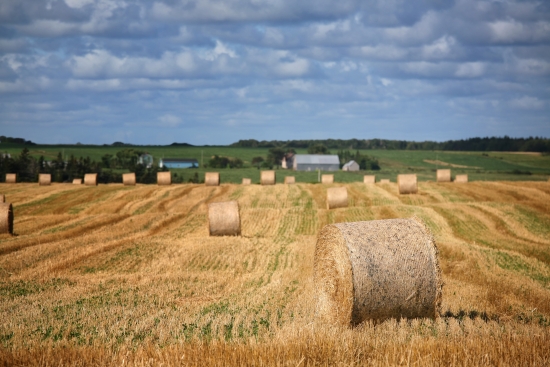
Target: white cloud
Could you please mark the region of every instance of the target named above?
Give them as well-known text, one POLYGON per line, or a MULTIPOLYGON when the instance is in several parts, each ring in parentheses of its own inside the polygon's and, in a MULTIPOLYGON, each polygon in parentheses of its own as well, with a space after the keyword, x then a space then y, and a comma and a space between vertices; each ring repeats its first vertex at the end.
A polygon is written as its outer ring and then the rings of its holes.
MULTIPOLYGON (((531 110, 534 109, 540 109, 544 107, 546 102, 536 97, 524 96, 523 97, 511 100, 511 105, 516 108, 531 110)), ((547 100, 546 105, 550 105, 547 100)))
POLYGON ((173 115, 174 114, 166 114, 158 117, 158 121, 162 127, 177 127, 181 125, 182 121, 181 117, 173 115))
POLYGON ((485 72, 485 64, 481 62, 468 62, 470 63, 465 63, 458 65, 457 70, 456 68, 455 76, 462 78, 474 78, 482 76, 485 72))
POLYGON ((94 2, 94 0, 65 0, 65 2, 69 7, 74 8, 81 8, 87 5, 95 3, 94 2))
POLYGON ((429 59, 438 59, 450 57, 453 52, 457 42, 455 38, 451 36, 445 35, 432 43, 428 45, 422 46, 422 56, 429 59))

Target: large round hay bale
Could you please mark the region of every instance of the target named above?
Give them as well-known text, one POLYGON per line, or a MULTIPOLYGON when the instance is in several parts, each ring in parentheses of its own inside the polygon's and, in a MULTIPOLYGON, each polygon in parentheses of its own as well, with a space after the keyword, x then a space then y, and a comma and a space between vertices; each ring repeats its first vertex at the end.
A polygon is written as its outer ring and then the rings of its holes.
POLYGON ((261 185, 275 185, 276 182, 276 178, 275 171, 271 170, 267 171, 261 171, 261 176, 260 181, 261 185))
POLYGON ((334 183, 334 175, 332 174, 323 174, 321 177, 321 183, 326 184, 330 184, 334 183))
POLYGON ((401 194, 413 194, 417 193, 418 189, 417 182, 417 175, 415 174, 399 174, 397 177, 397 181, 400 195, 401 194))
POLYGON ((219 172, 206 172, 205 175, 205 185, 208 186, 219 186, 220 184, 220 176, 219 172))
POLYGON ((13 209, 11 203, 0 203, 0 234, 13 234, 13 209))
POLYGON ((375 179, 375 175, 364 175, 364 180, 362 181, 366 184, 374 184, 376 182, 375 179))
POLYGON ((418 219, 395 219, 333 224, 325 226, 319 234, 314 255, 314 281, 316 292, 316 317, 325 322, 347 325, 356 325, 366 320, 380 321, 391 318, 412 318, 429 317, 434 318, 439 315, 442 295, 442 284, 438 258, 438 251, 431 233, 418 219))
POLYGON ((455 183, 468 183, 468 175, 466 174, 455 175, 455 183))
POLYGON ((336 188, 331 188, 327 189, 327 209, 343 208, 348 206, 348 196, 346 187, 340 187, 336 188))
POLYGON ((13 173, 9 173, 5 175, 7 176, 6 177, 5 182, 8 183, 16 183, 16 180, 17 174, 13 173))
POLYGON ((224 202, 212 203, 208 205, 209 231, 211 236, 222 236, 226 235, 237 236, 241 234, 241 227, 238 201, 230 201, 228 202, 224 202))
POLYGON ((0 194, 0 203, 5 203, 5 196, 4 194, 0 194))
POLYGON ((391 182, 390 179, 381 179, 380 182, 382 184, 389 184, 391 182))
POLYGON ((437 182, 451 182, 451 170, 449 169, 438 169, 437 172, 437 182))
POLYGON ((72 184, 81 185, 82 183, 82 179, 80 178, 74 178, 72 182, 72 184))
POLYGON ((126 186, 135 186, 136 184, 136 177, 135 173, 131 172, 133 173, 125 173, 122 175, 123 181, 123 185, 126 186))
POLYGON ((84 175, 84 184, 87 186, 96 186, 98 185, 97 178, 97 173, 89 173, 84 175))
POLYGON ((39 174, 39 178, 38 182, 40 186, 49 185, 51 184, 51 174, 39 174))
POLYGON ((284 183, 287 184, 295 184, 296 180, 295 182, 295 177, 293 176, 286 176, 284 179, 284 183))
POLYGON ((242 185, 250 185, 251 183, 251 179, 249 178, 243 178, 242 181, 242 185))
POLYGON ((171 172, 167 171, 169 172, 157 172, 157 184, 160 185, 171 185, 171 172))

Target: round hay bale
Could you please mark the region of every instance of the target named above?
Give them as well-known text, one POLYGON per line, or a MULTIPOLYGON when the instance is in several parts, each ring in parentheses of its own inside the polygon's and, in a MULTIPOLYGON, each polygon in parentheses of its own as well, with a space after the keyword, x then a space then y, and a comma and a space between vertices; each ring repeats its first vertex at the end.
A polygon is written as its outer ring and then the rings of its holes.
POLYGON ((261 176, 260 181, 261 185, 275 185, 276 181, 276 176, 275 171, 271 170, 267 171, 261 171, 261 176))
POLYGON ((157 184, 160 185, 171 185, 171 172, 167 171, 169 172, 157 172, 157 184))
POLYGON ((84 175, 84 184, 87 186, 96 186, 98 185, 97 178, 97 173, 89 173, 84 175))
POLYGON ((397 177, 397 181, 399 190, 399 194, 414 194, 418 192, 417 179, 417 175, 415 174, 399 174, 397 177))
POLYGON ((451 170, 449 169, 438 169, 437 172, 437 182, 451 182, 451 170))
POLYGON ((251 183, 251 179, 249 178, 243 178, 242 181, 242 185, 250 185, 251 183))
POLYGON ((295 182, 295 177, 293 176, 286 176, 284 179, 284 183, 287 184, 295 184, 296 180, 295 182))
POLYGON ((5 182, 8 183, 16 183, 16 180, 17 174, 13 173, 9 173, 5 175, 7 176, 6 177, 5 182))
POLYGON ((206 172, 205 175, 205 185, 208 186, 219 186, 220 184, 220 176, 219 172, 206 172))
POLYGON ((51 184, 51 174, 39 174, 39 178, 38 182, 40 186, 49 185, 51 184))
POLYGON ((316 317, 325 322, 344 325, 356 325, 367 320, 381 321, 391 318, 404 318, 437 317, 440 311, 442 294, 442 282, 438 259, 438 251, 432 235, 419 219, 395 219, 333 224, 324 227, 319 234, 314 255, 314 281, 316 292, 316 317))
POLYGON ((390 179, 381 179, 380 182, 382 184, 389 184, 391 182, 390 179))
POLYGON ((122 175, 123 181, 123 185, 126 186, 135 186, 136 184, 136 177, 135 173, 131 172, 133 173, 125 173, 122 175))
POLYGON ((321 177, 321 183, 326 184, 330 184, 334 183, 334 175, 332 174, 323 174, 321 177))
POLYGON ((374 184, 376 182, 375 179, 375 175, 364 175, 364 180, 362 181, 366 184, 374 184))
POLYGON ((327 209, 343 208, 348 206, 348 196, 346 187, 340 187, 336 188, 331 188, 327 189, 327 209))
POLYGON ((454 183, 468 183, 468 175, 466 174, 462 174, 461 175, 457 175, 456 174, 454 183))
POLYGON ((209 231, 211 236, 222 236, 226 235, 231 236, 237 236, 241 234, 241 227, 238 201, 230 201, 228 202, 224 202, 212 203, 208 205, 209 231))
POLYGON ((0 203, 5 203, 5 196, 4 194, 0 194, 0 203))
POLYGON ((11 203, 0 203, 0 234, 13 234, 13 209, 11 203))
POLYGON ((72 182, 72 184, 81 185, 82 183, 82 179, 80 178, 74 178, 72 182))

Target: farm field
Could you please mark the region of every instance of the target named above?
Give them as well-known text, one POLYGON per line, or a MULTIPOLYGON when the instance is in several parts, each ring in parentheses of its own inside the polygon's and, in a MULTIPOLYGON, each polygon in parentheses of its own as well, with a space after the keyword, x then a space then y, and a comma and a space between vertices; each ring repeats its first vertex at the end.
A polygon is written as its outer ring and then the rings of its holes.
POLYGON ((526 366, 550 366, 550 183, 539 181, 468 182, 468 184, 419 182, 419 195, 399 195, 396 183, 368 185, 356 182, 325 185, 305 183, 271 186, 222 184, 218 187, 190 184, 166 186, 109 184, 91 187, 62 184, 0 184, 0 191, 14 207, 14 236, 0 234, 0 365, 166 365, 213 366, 244 365, 311 366, 315 365, 526 366), (431 230, 438 246, 444 284, 442 314, 438 319, 391 320, 378 324, 367 323, 354 328, 340 328, 314 322, 313 254, 318 232, 327 223, 413 217, 421 218, 431 230), (208 236, 207 203, 234 200, 239 201, 243 232, 241 237, 212 237, 208 236), (349 195, 349 208, 326 210, 326 189, 345 185, 349 195))

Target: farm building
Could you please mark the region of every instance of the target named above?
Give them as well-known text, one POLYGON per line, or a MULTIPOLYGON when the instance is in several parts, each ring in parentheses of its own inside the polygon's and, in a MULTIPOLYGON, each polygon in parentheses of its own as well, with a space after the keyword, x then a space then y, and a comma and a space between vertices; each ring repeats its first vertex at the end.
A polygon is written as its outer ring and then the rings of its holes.
POLYGON ((360 169, 360 167, 358 163, 353 160, 350 161, 343 165, 342 170, 345 171, 359 171, 360 169))
POLYGON ((281 162, 281 167, 286 169, 293 168, 294 159, 295 155, 294 153, 287 153, 283 158, 281 162))
POLYGON ((293 161, 293 169, 297 171, 313 171, 317 170, 326 171, 338 171, 340 166, 339 157, 336 155, 319 155, 299 154, 295 154, 293 161))
POLYGON ((153 163, 153 156, 149 154, 145 153, 147 154, 143 154, 138 157, 138 161, 137 163, 145 166, 150 169, 153 163))
POLYGON ((170 168, 198 168, 199 166, 197 159, 179 158, 164 158, 160 159, 159 167, 161 168, 165 167, 170 168))

